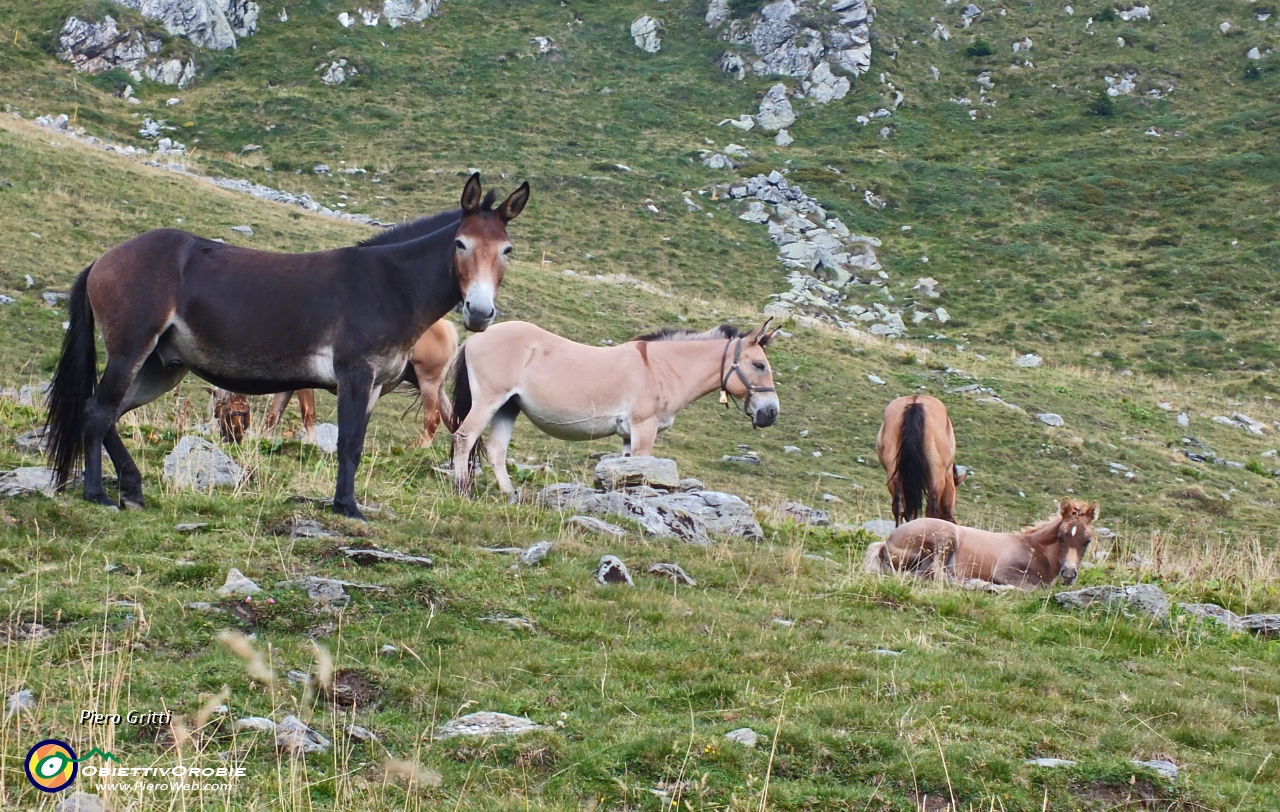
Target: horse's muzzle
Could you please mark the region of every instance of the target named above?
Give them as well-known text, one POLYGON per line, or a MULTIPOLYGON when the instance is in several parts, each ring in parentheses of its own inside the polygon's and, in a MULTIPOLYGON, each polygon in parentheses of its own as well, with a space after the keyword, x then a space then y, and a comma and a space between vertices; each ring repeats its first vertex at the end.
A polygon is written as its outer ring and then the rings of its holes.
POLYGON ((753 409, 752 416, 752 423, 755 428, 763 428, 771 426, 775 424, 779 414, 779 406, 775 403, 765 403, 753 409))
POLYGON ((1076 580, 1078 573, 1077 569, 1073 567, 1064 567, 1060 569, 1059 576, 1060 580, 1066 585, 1070 585, 1076 580))

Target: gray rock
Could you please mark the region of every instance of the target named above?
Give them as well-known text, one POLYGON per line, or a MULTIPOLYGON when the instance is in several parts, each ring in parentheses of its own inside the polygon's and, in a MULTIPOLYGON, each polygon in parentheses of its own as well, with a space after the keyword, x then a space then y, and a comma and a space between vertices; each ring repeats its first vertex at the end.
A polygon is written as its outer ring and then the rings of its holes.
POLYGON ((234 226, 229 230, 248 236, 253 236, 254 234, 252 227, 245 225, 240 226, 234 226))
POLYGON ((801 85, 806 96, 821 104, 826 104, 832 101, 844 98, 851 88, 851 84, 847 77, 833 75, 828 62, 821 60, 801 85))
POLYGON ((695 531, 699 524, 704 533, 714 536, 728 536, 754 540, 763 540, 763 531, 746 502, 734 495, 716 491, 701 490, 692 492, 662 495, 646 500, 669 524, 686 521, 685 516, 694 521, 688 534, 673 531, 673 535, 679 536, 687 543, 706 544, 707 540, 695 531))
POLYGON ((1157 760, 1145 761, 1133 760, 1131 763, 1135 766, 1152 770, 1168 781, 1175 781, 1178 776, 1178 767, 1172 762, 1165 760, 1157 760))
POLYGON ((315 427, 316 446, 326 453, 331 454, 336 454, 337 450, 338 432, 338 428, 335 424, 329 423, 322 423, 315 427))
POLYGON ((641 15, 630 25, 630 32, 636 46, 647 53, 656 53, 660 50, 661 44, 660 32, 662 27, 662 22, 646 15, 641 15))
POLYGON ((186 608, 194 611, 216 613, 222 611, 211 603, 203 601, 196 601, 186 604, 186 608))
POLYGON ((605 490, 618 490, 623 488, 644 485, 654 488, 673 491, 679 487, 680 479, 675 461, 651 456, 618 456, 603 458, 595 467, 595 483, 598 488, 605 490))
POLYGON ((391 644, 385 644, 379 648, 379 656, 398 656, 400 652, 399 647, 391 644))
POLYGON ((648 568, 647 573, 654 576, 665 577, 677 584, 692 587, 696 586, 697 582, 682 569, 679 565, 672 563, 656 563, 648 568))
POLYGON ((1246 630, 1240 617, 1230 610, 1212 603, 1178 603, 1179 608, 1186 613, 1195 617, 1211 620, 1233 631, 1241 631, 1246 630))
POLYGON ((1274 637, 1280 636, 1280 614, 1251 614, 1241 618, 1241 624, 1247 630, 1261 636, 1274 637))
POLYGON ((707 25, 712 28, 716 28, 723 24, 730 16, 729 0, 709 0, 708 7, 705 17, 707 25))
POLYGON ((142 69, 142 73, 149 79, 162 84, 186 88, 195 77, 196 73, 196 67, 193 60, 189 60, 185 63, 175 59, 149 63, 142 69))
POLYGON ((343 57, 330 63, 321 76, 321 82, 329 86, 337 86, 342 84, 349 78, 358 74, 358 70, 343 57))
POLYGON ((0 473, 0 496, 7 497, 14 497, 32 494, 54 495, 55 475, 52 470, 41 467, 23 467, 0 473))
POLYGON ((209 491, 216 487, 235 487, 244 479, 244 471, 234 460, 211 443, 195 435, 188 435, 181 438, 171 453, 164 458, 162 478, 176 488, 209 491))
POLYGON ((678 491, 683 492, 687 492, 700 491, 704 489, 704 484, 698 479, 690 477, 680 479, 678 491))
POLYGON ((781 523, 790 522, 798 525, 819 526, 828 526, 830 522, 830 515, 828 511, 812 508, 799 502, 789 501, 779 504, 774 513, 775 519, 781 523))
POLYGON ((241 571, 233 567, 228 572, 224 585, 218 589, 218 594, 223 596, 250 595, 262 592, 262 588, 253 581, 245 576, 241 571))
POLYGON ((268 718, 262 717, 246 717, 232 722, 232 730, 236 732, 254 731, 261 732, 276 732, 277 726, 275 722, 268 718))
POLYGON ((786 85, 776 84, 767 91, 760 104, 759 112, 755 118, 758 125, 766 131, 771 132, 790 127, 796 121, 796 115, 787 97, 786 85))
POLYGON ((740 728, 725 734, 725 738, 731 741, 753 749, 757 746, 759 737, 757 733, 749 728, 740 728))
POLYGON ((559 483, 543 489, 537 497, 538 504, 549 508, 597 516, 621 516, 636 521, 646 534, 661 537, 676 537, 688 543, 703 545, 710 544, 709 534, 741 537, 756 540, 763 538, 763 532, 745 502, 733 495, 704 490, 644 496, 621 492, 600 493, 581 485, 569 483, 559 483))
POLYGON ((107 812, 107 807, 105 802, 99 795, 77 791, 61 799, 55 808, 56 812, 107 812))
POLYGON ((1028 353, 1015 358, 1014 365, 1019 368, 1036 368, 1041 366, 1043 359, 1037 355, 1028 353))
POLYGON ((972 578, 967 580, 961 585, 963 589, 974 591, 983 591, 993 594, 999 594, 1018 589, 1012 585, 994 583, 978 578, 972 578))
POLYGON ((600 560, 595 576, 596 582, 602 585, 613 584, 624 584, 628 586, 634 586, 633 581, 625 564, 615 556, 607 555, 600 560))
POLYGON ((121 31, 116 20, 107 14, 102 22, 91 22, 72 16, 66 20, 59 34, 56 57, 71 62, 77 71, 97 75, 115 67, 127 71, 137 69, 148 56, 141 31, 129 29, 121 31))
POLYGON ((1061 427, 1065 425, 1064 419, 1059 415, 1055 413, 1042 413, 1037 415, 1037 419, 1041 422, 1051 427, 1061 427))
POLYGON ((789 134, 788 130, 784 128, 779 130, 775 136, 775 144, 780 147, 785 147, 794 142, 794 138, 789 134))
POLYGON ((450 721, 435 732, 434 739, 444 739, 459 736, 473 736, 516 735, 543 729, 540 725, 527 718, 489 711, 482 711, 465 715, 450 721))
POLYGON ((866 521, 858 528, 881 539, 887 539, 895 528, 894 522, 887 520, 878 519, 866 521))
POLYGON ((367 728, 358 725, 352 724, 343 728, 343 733, 348 739, 361 742, 372 743, 380 742, 380 737, 372 731, 367 728))
POLYGON ((1122 609, 1126 608, 1161 619, 1167 618, 1170 606, 1167 596, 1159 588, 1149 584, 1140 584, 1126 587, 1108 586, 1095 586, 1073 591, 1061 592, 1054 595, 1054 600, 1062 606, 1080 608, 1099 603, 1106 605, 1116 605, 1122 609))
POLYGON ((758 455, 748 454, 750 455, 722 455, 721 462, 753 466, 757 467, 761 465, 761 461, 758 455))
POLYGON ((1033 766, 1051 769, 1070 767, 1075 766, 1077 762, 1067 759, 1041 757, 1027 760, 1025 764, 1033 766))
POLYGON ((6 719, 23 712, 31 712, 35 710, 36 704, 35 695, 32 689, 20 689, 6 698, 6 719))
POLYGON ((483 622, 504 626, 510 630, 519 631, 534 631, 535 627, 534 623, 528 619, 523 617, 483 617, 479 619, 483 622))
POLYGON ((396 563, 431 568, 435 565, 429 557, 410 555, 402 553, 375 549, 361 549, 345 547, 339 549, 348 559, 362 566, 367 566, 382 563, 396 563))
POLYGON ((564 524, 571 524, 593 532, 617 538, 625 537, 627 531, 623 528, 594 517, 582 515, 575 515, 566 520, 564 524))
POLYGON ((20 388, 18 394, 18 404, 24 406, 35 406, 42 402, 48 394, 50 387, 49 382, 41 382, 35 386, 25 385, 20 388))
POLYGON ((303 755, 326 752, 331 746, 332 742, 322 735, 309 727, 294 715, 287 715, 276 727, 276 744, 278 749, 294 755, 303 755))
POLYGON ((718 63, 721 70, 732 75, 739 80, 744 80, 746 76, 746 64, 742 57, 735 53, 731 52, 725 52, 718 63))
POLYGON ((382 15, 388 22, 393 29, 410 23, 419 23, 438 13, 442 0, 383 0, 382 15))
POLYGON ((339 580, 313 576, 308 576, 299 583, 305 588, 310 599, 323 604, 347 604, 350 600, 350 596, 345 590, 346 582, 339 580))
POLYGON ((250 0, 112 0, 118 4, 139 11, 144 17, 162 22, 169 34, 186 38, 198 47, 216 50, 224 50, 236 47, 236 36, 249 36, 256 30, 259 11, 257 3, 250 0))
POLYGON ((181 534, 189 534, 197 532, 209 526, 208 522, 198 522, 196 523, 181 523, 174 526, 174 531, 181 534))
POLYGON ((551 551, 554 545, 549 541, 541 541, 531 546, 519 554, 517 559, 519 563, 524 566, 534 566, 541 562, 551 551))

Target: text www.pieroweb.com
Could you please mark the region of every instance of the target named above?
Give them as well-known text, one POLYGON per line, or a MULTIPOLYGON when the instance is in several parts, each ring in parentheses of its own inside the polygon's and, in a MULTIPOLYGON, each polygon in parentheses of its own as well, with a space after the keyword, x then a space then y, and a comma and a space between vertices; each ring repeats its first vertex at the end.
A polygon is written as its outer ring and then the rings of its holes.
POLYGON ((247 774, 245 768, 231 767, 187 767, 182 765, 170 767, 140 767, 88 766, 83 770, 83 775, 119 779, 102 783, 103 789, 125 792, 227 792, 233 788, 233 783, 227 779, 242 778, 247 774))

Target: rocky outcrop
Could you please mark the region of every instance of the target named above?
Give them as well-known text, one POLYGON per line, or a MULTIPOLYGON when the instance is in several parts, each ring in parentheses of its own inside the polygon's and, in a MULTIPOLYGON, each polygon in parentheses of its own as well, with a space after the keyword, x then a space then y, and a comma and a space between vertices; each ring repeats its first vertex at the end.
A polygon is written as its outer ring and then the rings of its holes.
POLYGON ((763 531, 748 505, 741 499, 730 494, 698 489, 665 494, 648 487, 631 488, 624 491, 601 492, 576 483, 560 483, 543 489, 536 498, 539 504, 550 509, 596 516, 617 516, 633 520, 649 535, 660 537, 674 537, 691 544, 706 546, 717 536, 758 540, 763 538, 763 531))
POLYGON ((644 486, 670 491, 680 487, 680 479, 675 461, 651 456, 615 456, 602 459, 596 466, 594 479, 596 487, 605 491, 618 490, 631 487, 644 486))
POLYGON ((95 75, 117 67, 127 71, 137 69, 147 57, 147 49, 144 43, 142 31, 128 28, 121 30, 116 20, 108 14, 102 22, 87 21, 74 16, 68 18, 59 34, 58 58, 71 62, 77 71, 95 75))
POLYGON ((787 90, 785 85, 779 83, 770 88, 760 102, 759 111, 755 118, 757 124, 766 131, 773 132, 788 127, 796 121, 796 115, 787 97, 787 90))
POLYGON ((443 739, 459 736, 473 736, 516 735, 543 729, 540 725, 527 718, 489 711, 480 711, 451 720, 434 733, 433 739, 443 739))
MULTIPOLYGON (((726 0, 710 0, 706 17, 707 25, 714 29, 725 27, 722 39, 741 49, 750 48, 751 54, 744 62, 758 75, 783 75, 805 80, 815 84, 823 84, 820 76, 816 81, 813 74, 825 65, 827 73, 834 67, 855 77, 864 74, 870 67, 871 49, 869 27, 875 15, 865 0, 838 0, 828 7, 806 0, 781 0, 766 5, 746 18, 730 19, 731 11, 726 0)), ((833 100, 816 98, 821 104, 833 100)))
POLYGON ((429 17, 437 14, 443 0, 384 0, 382 12, 382 17, 386 19, 389 25, 393 28, 412 23, 419 23, 424 21, 429 17))
POLYGON ((660 32, 662 27, 662 22, 646 15, 642 15, 631 24, 630 33, 637 47, 649 53, 657 53, 661 46, 660 32))
POLYGON ((251 0, 111 0, 118 5, 136 10, 146 18, 160 22, 170 34, 186 38, 198 47, 214 50, 225 50, 236 47, 238 37, 250 36, 256 31, 259 13, 259 5, 251 0))
POLYGON ((1125 587, 1109 586, 1095 586, 1073 591, 1061 592, 1054 595, 1054 599, 1058 604, 1068 607, 1081 608, 1097 604, 1133 611, 1163 620, 1168 616, 1170 605, 1168 599, 1162 590, 1150 584, 1139 584, 1125 587))

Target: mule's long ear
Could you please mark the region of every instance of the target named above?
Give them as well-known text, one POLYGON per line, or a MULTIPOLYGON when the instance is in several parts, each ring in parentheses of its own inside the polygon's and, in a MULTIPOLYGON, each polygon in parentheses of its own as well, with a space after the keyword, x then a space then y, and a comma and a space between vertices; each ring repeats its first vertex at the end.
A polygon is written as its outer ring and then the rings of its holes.
POLYGON ((1059 513, 1061 517, 1065 519, 1070 517, 1074 511, 1074 501, 1069 497, 1065 497, 1060 501, 1059 508, 1059 513))
POLYGON ((1098 501, 1095 501, 1089 506, 1087 514, 1090 522, 1096 521, 1099 515, 1100 508, 1098 501))
POLYGON ((460 205, 465 214, 473 214, 479 210, 482 196, 482 190, 479 173, 478 172, 471 175, 465 185, 462 193, 460 205))
POLYGON ((756 343, 762 347, 766 346, 772 335, 766 331, 772 319, 770 316, 761 326, 758 330, 752 333, 750 339, 751 343, 756 343))
POLYGON ((497 209, 498 216, 505 222, 509 222, 517 217, 523 210, 529 199, 530 193, 529 183, 525 181, 513 192, 503 202, 497 209))

